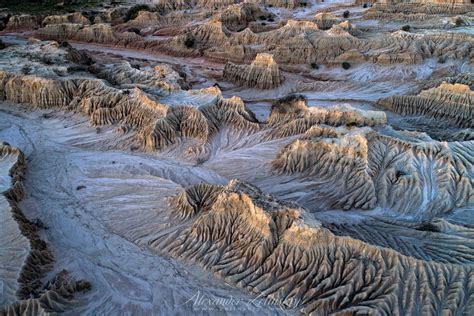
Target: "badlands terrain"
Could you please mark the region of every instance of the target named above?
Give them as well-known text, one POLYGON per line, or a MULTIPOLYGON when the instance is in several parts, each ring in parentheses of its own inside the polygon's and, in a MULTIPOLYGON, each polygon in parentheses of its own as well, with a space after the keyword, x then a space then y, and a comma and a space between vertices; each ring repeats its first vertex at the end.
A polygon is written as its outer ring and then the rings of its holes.
POLYGON ((471 0, 438 1, 264 0, 151 0, 147 1, 45 1, 40 5, 2 0, 0 14, 0 182, 0 315, 302 315, 474 315, 474 5, 471 0))

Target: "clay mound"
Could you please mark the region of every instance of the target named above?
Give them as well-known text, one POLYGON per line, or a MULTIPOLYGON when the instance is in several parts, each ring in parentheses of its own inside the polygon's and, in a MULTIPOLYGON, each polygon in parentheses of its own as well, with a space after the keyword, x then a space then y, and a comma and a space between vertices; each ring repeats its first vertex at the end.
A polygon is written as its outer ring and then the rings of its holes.
MULTIPOLYGON (((272 25, 264 29, 262 33, 255 33, 247 29, 254 25, 261 24, 250 22, 260 17, 261 9, 254 4, 245 3, 237 5, 234 4, 209 20, 211 13, 207 11, 197 11, 192 13, 174 12, 163 15, 142 10, 134 20, 113 27, 107 24, 99 23, 90 26, 86 25, 68 23, 47 25, 36 32, 38 37, 48 39, 85 41, 162 52, 179 56, 203 56, 218 60, 248 63, 258 54, 263 52, 272 54, 278 63, 301 64, 340 62, 347 56, 343 55, 350 52, 352 61, 367 61, 382 64, 406 63, 411 64, 421 63, 424 59, 436 57, 459 59, 473 58, 473 40, 469 35, 452 32, 439 34, 412 34, 405 32, 395 32, 389 36, 356 38, 362 32, 346 21, 338 24, 329 13, 322 13, 317 16, 316 22, 289 20, 285 25, 276 29, 277 25, 272 25), (167 35, 172 34, 170 38, 157 40, 144 38, 135 33, 146 35, 152 34, 162 27, 167 35), (201 19, 205 23, 190 23, 201 19), (323 31, 317 26, 324 28, 330 27, 327 31, 323 31)), ((443 23, 444 28, 450 23, 432 21, 428 23, 443 23)))
POLYGON ((86 25, 91 25, 90 20, 79 12, 74 12, 76 13, 72 13, 63 15, 52 15, 47 17, 43 19, 42 23, 41 23, 43 26, 51 24, 61 24, 68 23, 86 25))
POLYGON ((17 103, 27 104, 39 108, 61 108, 80 111, 85 113, 90 117, 92 124, 97 125, 115 124, 119 123, 132 126, 140 130, 144 129, 150 125, 162 115, 164 106, 149 98, 138 90, 132 91, 115 89, 102 81, 93 79, 61 80, 48 79, 32 76, 19 76, 6 73, 0 73, 0 81, 4 92, 3 99, 17 103))
POLYGON ((396 134, 391 136, 380 134, 369 128, 332 128, 322 125, 312 125, 309 129, 297 119, 294 123, 288 123, 284 130, 279 126, 279 135, 287 135, 307 129, 305 133, 296 140, 281 149, 272 162, 273 168, 279 174, 300 175, 305 178, 317 179, 321 183, 320 192, 330 207, 347 209, 383 207, 402 214, 408 214, 416 218, 427 219, 448 213, 455 208, 472 205, 473 186, 469 179, 468 172, 472 165, 468 154, 474 144, 470 141, 460 143, 456 142, 447 144, 430 140, 426 141, 418 139, 416 135, 411 135, 415 140, 407 139, 405 134, 396 134))
POLYGON ((459 224, 454 224, 440 218, 419 222, 400 220, 388 219, 384 217, 372 218, 355 222, 350 220, 342 221, 328 219, 328 222, 324 222, 323 226, 338 236, 348 236, 370 244, 386 248, 390 248, 404 255, 423 260, 444 263, 449 263, 470 265, 474 259, 474 232, 472 228, 466 227, 459 224))
POLYGON ((368 143, 364 134, 371 130, 349 131, 313 126, 305 133, 303 137, 282 149, 273 162, 273 169, 282 174, 304 173, 305 175, 325 180, 326 185, 330 183, 334 190, 327 198, 332 199, 336 197, 333 207, 346 209, 357 208, 367 209, 375 207, 377 200, 374 184, 367 171, 368 167, 368 143))
POLYGON ((144 11, 140 11, 136 18, 116 27, 115 30, 126 31, 132 29, 136 29, 140 30, 140 34, 151 34, 164 28, 173 28, 168 31, 179 31, 180 27, 184 27, 186 24, 198 19, 207 17, 210 14, 205 12, 202 14, 186 14, 181 11, 173 11, 163 15, 156 12, 144 11))
POLYGON ((273 60, 273 56, 268 54, 259 54, 251 65, 236 65, 232 63, 226 64, 223 74, 224 79, 249 87, 263 89, 272 89, 281 85, 284 79, 278 67, 277 63, 273 60))
POLYGON ((207 45, 222 45, 228 41, 228 31, 225 27, 222 22, 217 19, 213 19, 208 22, 204 24, 197 26, 191 33, 194 39, 195 39, 200 43, 207 45))
POLYGON ((127 22, 126 25, 130 27, 143 28, 159 25, 162 23, 163 18, 164 17, 155 12, 152 12, 145 10, 138 12, 137 16, 133 19, 127 22))
POLYGON ((158 6, 153 12, 147 11, 139 11, 137 15, 134 19, 130 20, 125 23, 114 26, 115 31, 126 31, 132 29, 136 32, 139 30, 140 34, 147 35, 156 33, 158 34, 175 35, 180 34, 196 21, 205 20, 213 16, 212 12, 205 10, 193 12, 185 10, 169 11, 165 9, 162 9, 158 6))
POLYGON ((85 80, 78 86, 77 91, 68 107, 71 109, 78 110, 87 114, 90 118, 93 125, 102 125, 121 124, 127 127, 127 125, 135 128, 139 131, 144 129, 151 124, 157 119, 162 116, 167 107, 150 98, 138 89, 132 91, 115 89, 98 80, 85 80))
POLYGON ((120 33, 113 30, 110 25, 102 24, 96 24, 89 27, 83 27, 75 36, 71 37, 80 41, 89 42, 93 42, 118 45, 125 46, 136 41, 141 41, 143 37, 133 32, 126 32, 120 33))
POLYGON ((372 7, 364 13, 363 18, 367 20, 382 20, 386 21, 409 22, 420 22, 429 20, 433 19, 433 16, 428 14, 422 13, 407 14, 399 13, 391 13, 378 10, 372 7))
POLYGON ((158 0, 153 3, 159 11, 165 11, 183 10, 191 8, 194 4, 195 0, 158 0))
POLYGON ((280 175, 297 175, 305 179, 312 179, 321 184, 317 187, 322 198, 310 195, 304 199, 313 199, 332 207, 343 209, 385 207, 401 214, 409 214, 418 218, 426 218, 447 213, 457 207, 473 205, 472 197, 473 188, 468 176, 472 163, 468 153, 473 145, 472 141, 447 143, 437 142, 423 134, 411 133, 395 133, 389 129, 379 133, 371 127, 383 126, 386 122, 385 113, 381 112, 356 110, 346 106, 329 108, 307 107, 304 98, 299 96, 292 96, 280 100, 273 105, 267 124, 266 140, 300 135, 281 149, 272 162, 273 170, 280 175))
POLYGON ((362 41, 351 35, 345 30, 335 25, 330 29, 326 31, 318 30, 313 28, 311 31, 307 29, 308 33, 301 33, 291 37, 285 41, 285 45, 278 45, 274 52, 275 59, 280 62, 296 64, 318 62, 333 62, 337 57, 345 52, 364 45, 366 41, 362 41))
POLYGON ((306 6, 309 2, 305 0, 260 0, 260 2, 261 2, 267 6, 280 7, 282 8, 293 9, 297 8, 301 6, 306 6))
POLYGON ((355 25, 354 25, 350 22, 346 20, 338 24, 338 28, 339 27, 350 34, 351 35, 355 36, 359 34, 360 34, 360 32, 355 25))
POLYGON ((25 48, 17 45, 10 46, 2 51, 2 56, 10 62, 2 65, 2 71, 12 73, 34 74, 42 77, 53 78, 66 77, 69 73, 69 68, 79 68, 86 69, 82 66, 87 66, 93 63, 91 56, 85 52, 76 50, 66 42, 59 43, 57 42, 43 42, 36 40, 31 40, 29 44, 25 48))
POLYGON ((241 1, 229 0, 197 0, 197 6, 202 7, 213 9, 215 10, 223 7, 227 7, 231 5, 233 5, 241 1))
POLYGON ((446 120, 455 126, 463 128, 472 128, 474 125, 473 116, 474 118, 474 94, 467 85, 443 83, 438 87, 422 91, 418 96, 396 96, 378 100, 377 105, 388 110, 396 112, 405 115, 422 115, 433 118, 446 120))
POLYGON ((472 73, 461 73, 454 76, 448 77, 446 77, 428 82, 423 85, 423 89, 428 89, 437 87, 443 83, 444 82, 451 84, 460 84, 469 86, 471 90, 474 90, 474 74, 472 73))
POLYGON ((248 3, 244 3, 239 5, 233 5, 224 10, 221 14, 220 19, 227 29, 234 32, 238 32, 244 30, 248 26, 250 22, 256 21, 257 19, 266 18, 270 16, 270 14, 266 13, 258 6, 254 4, 248 3))
POLYGON ((474 43, 470 37, 462 34, 449 33, 441 34, 425 35, 411 34, 406 32, 398 31, 383 39, 378 43, 374 43, 374 48, 379 47, 369 54, 376 63, 383 64, 390 64, 397 63, 414 64, 421 63, 425 58, 439 57, 460 59, 469 58, 472 53, 472 45, 474 43), (382 52, 377 49, 387 45, 396 45, 399 47, 386 52, 382 52))
POLYGON ((152 89, 155 94, 166 94, 172 91, 180 88, 179 83, 182 83, 182 78, 168 65, 158 65, 151 69, 147 70, 143 70, 134 68, 127 62, 123 62, 119 64, 109 64, 111 65, 96 64, 90 67, 90 71, 95 74, 98 78, 104 79, 113 85, 117 85, 124 89, 138 87, 143 90, 148 90, 152 89))
POLYGON ((282 27, 276 30, 267 33, 260 36, 262 42, 269 44, 280 44, 284 41, 288 41, 295 37, 303 35, 307 36, 316 33, 322 34, 318 32, 319 28, 316 24, 310 21, 304 21, 288 20, 286 24, 282 27))
POLYGON ((2 99, 17 103, 28 104, 40 108, 63 107, 67 106, 72 100, 73 96, 77 89, 79 82, 74 80, 61 81, 33 76, 24 76, 12 74, 4 72, 0 72, 0 91, 2 91, 2 99))
POLYGON ((59 47, 63 48, 66 52, 65 59, 70 62, 80 65, 89 66, 93 64, 94 62, 93 58, 87 52, 74 49, 70 44, 66 42, 62 42, 59 47))
POLYGON ((18 206, 18 202, 23 198, 23 187, 22 182, 25 170, 25 158, 22 152, 4 143, 0 145, 0 168, 3 172, 2 179, 10 179, 10 183, 2 181, 1 186, 2 194, 0 198, 0 213, 2 225, 2 230, 11 234, 8 238, 2 239, 11 241, 6 249, 0 248, 0 252, 16 250, 20 253, 10 253, 6 263, 0 270, 4 292, 1 299, 0 314, 5 315, 36 315, 50 313, 57 313, 65 311, 74 303, 73 299, 75 294, 90 289, 90 283, 82 281, 75 282, 68 276, 66 271, 61 272, 47 282, 43 281, 53 269, 54 258, 46 243, 39 236, 40 227, 27 219, 18 206), (9 275, 16 272, 17 279, 10 283, 9 275), (22 256, 22 251, 26 251, 27 256, 22 256), (19 248, 11 248, 13 244, 19 248), (4 270, 4 266, 9 268, 4 270))
POLYGON ((355 129, 350 126, 374 126, 386 123, 386 117, 380 112, 355 110, 349 107, 321 108, 308 108, 300 97, 282 100, 274 107, 267 123, 261 127, 239 98, 223 99, 217 90, 215 101, 201 108, 187 107, 168 107, 137 89, 130 91, 113 88, 98 80, 76 80, 58 81, 26 76, 6 75, 2 80, 6 99, 14 102, 34 104, 39 107, 60 107, 78 110, 87 114, 94 125, 113 124, 129 125, 134 128, 143 147, 150 150, 162 149, 187 138, 194 139, 201 146, 206 145, 222 127, 227 126, 249 133, 265 128, 268 139, 300 135, 298 140, 283 148, 274 160, 274 170, 281 174, 294 174, 324 180, 320 183, 336 183, 343 178, 347 185, 325 186, 322 190, 322 194, 330 205, 337 208, 372 208, 376 205, 390 208, 400 213, 423 217, 432 214, 441 214, 470 203, 472 189, 465 170, 470 168, 466 159, 471 143, 455 143, 447 149, 433 141, 405 141, 403 135, 396 138, 380 135, 366 128, 355 129), (433 167, 442 162, 447 167, 437 171, 435 177, 432 170, 420 169, 417 162, 421 159, 433 167), (398 158, 390 160, 393 165, 373 168, 383 162, 386 156, 394 155, 398 158), (340 173, 325 173, 329 165, 340 173), (26 88, 30 93, 19 93, 20 87, 26 88), (434 191, 427 187, 437 187, 434 191), (341 126, 335 129, 328 126, 341 126), (436 161, 433 165, 427 161, 436 161), (357 148, 368 148, 361 151, 357 148), (320 158, 313 162, 314 157, 320 158))
POLYGON ((10 17, 7 24, 6 25, 5 30, 10 31, 30 30, 38 28, 40 24, 41 19, 37 16, 22 14, 24 15, 15 15, 10 17))
POLYGON ((472 302, 469 294, 472 290, 472 285, 469 281, 474 273, 469 265, 441 264, 413 259, 392 250, 376 247, 351 238, 336 236, 316 223, 311 228, 299 220, 305 211, 292 204, 283 203, 269 196, 265 195, 253 186, 237 181, 231 181, 226 187, 190 188, 172 203, 174 213, 185 212, 186 221, 177 223, 172 230, 149 242, 149 247, 161 253, 167 253, 177 258, 198 264, 227 282, 263 297, 270 297, 287 307, 305 313, 324 314, 335 313, 375 313, 385 311, 404 313, 420 313, 428 307, 431 313, 441 310, 463 313, 472 309, 472 302), (450 293, 450 297, 464 298, 449 300, 445 293, 450 293), (416 296, 413 292, 424 292, 424 296, 416 296), (205 204, 199 202, 208 197, 205 204))
POLYGON ((158 101, 156 94, 178 93, 162 76, 169 77, 158 69, 151 72, 134 69, 127 63, 109 67, 93 66, 91 69, 110 82, 134 90, 114 88, 102 80, 92 79, 74 79, 62 80, 48 79, 31 75, 27 76, 17 75, 5 72, 0 72, 0 96, 3 100, 30 105, 37 108, 60 108, 84 113, 90 118, 92 125, 108 125, 119 124, 125 132, 132 128, 136 133, 137 139, 144 149, 153 150, 162 149, 178 142, 182 139, 193 139, 202 145, 206 144, 218 130, 226 125, 238 130, 250 131, 260 128, 252 112, 247 109, 240 98, 224 99, 219 90, 207 91, 191 91, 190 94, 215 94, 214 100, 210 103, 198 108, 194 106, 169 106, 158 101), (146 93, 138 87, 151 91, 152 95, 146 93))
MULTIPOLYGON (((223 128, 231 128, 235 131, 243 131, 247 133, 258 130, 260 126, 253 113, 248 110, 240 98, 235 97, 228 99, 223 98, 219 91, 215 101, 207 105, 197 108, 185 106, 181 106, 170 108, 167 112, 165 116, 156 121, 150 130, 144 131, 143 135, 149 135, 144 139, 145 147, 150 150, 163 149, 178 142, 182 139, 190 138, 198 142, 198 147, 201 147, 209 143, 216 134, 223 128)), ((200 156, 206 153, 204 148, 190 148, 187 154, 200 156)))
POLYGON ((424 1, 410 1, 406 2, 392 1, 381 1, 376 3, 373 8, 380 11, 384 12, 393 13, 401 13, 405 14, 416 13, 439 14, 464 14, 472 11, 473 5, 467 1, 463 0, 457 0, 453 2, 449 1, 438 1, 434 2, 424 1))
POLYGON ((332 14, 330 13, 323 12, 315 15, 314 20, 318 27, 319 28, 323 30, 330 29, 334 24, 338 24, 340 22, 338 18, 332 14))
POLYGON ((269 117, 267 123, 270 129, 269 136, 272 138, 278 138, 291 136, 305 133, 315 125, 322 124, 333 126, 369 126, 384 125, 387 121, 385 113, 381 112, 357 110, 349 106, 338 106, 330 108, 314 107, 307 107, 305 97, 297 95, 291 95, 281 99, 274 103, 269 117))
POLYGON ((123 46, 126 46, 133 42, 140 41, 144 38, 133 32, 115 32, 111 26, 107 24, 96 24, 88 26, 84 26, 79 24, 50 24, 37 31, 37 36, 41 38, 60 40, 73 40, 87 42, 92 42, 106 44, 111 44, 123 46))

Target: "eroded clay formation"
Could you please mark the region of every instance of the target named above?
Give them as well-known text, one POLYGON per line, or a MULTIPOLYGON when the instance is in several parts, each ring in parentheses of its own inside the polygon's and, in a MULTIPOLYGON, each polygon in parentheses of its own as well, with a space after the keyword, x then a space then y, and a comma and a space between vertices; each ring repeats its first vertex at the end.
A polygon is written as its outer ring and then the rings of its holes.
POLYGON ((249 65, 236 65, 232 63, 228 63, 224 69, 223 78, 251 88, 253 87, 261 89, 271 89, 280 86, 283 80, 283 76, 280 71, 276 62, 274 61, 272 56, 267 54, 259 54, 253 62, 249 65))
MULTIPOLYGON (((170 54, 192 56, 202 55, 213 58, 244 62, 250 62, 258 53, 272 53, 277 62, 296 64, 340 61, 346 53, 358 56, 353 61, 366 61, 383 64, 404 63, 415 64, 432 57, 455 58, 472 58, 473 42, 470 36, 460 33, 413 34, 396 31, 383 37, 365 38, 353 31, 355 26, 328 13, 320 13, 315 16, 314 22, 289 20, 285 24, 273 27, 268 32, 256 33, 251 30, 260 30, 262 24, 247 24, 256 18, 266 19, 268 15, 248 3, 237 6, 229 8, 219 16, 206 21, 202 24, 190 26, 188 31, 183 25, 185 34, 179 34, 163 40, 150 40, 129 30, 137 27, 142 28, 144 34, 149 33, 149 26, 157 30, 157 24, 167 28, 173 20, 178 20, 178 24, 188 25, 191 21, 174 14, 161 16, 154 13, 141 11, 135 19, 115 28, 108 24, 100 23, 89 25, 82 23, 47 24, 36 32, 36 36, 47 39, 85 41, 155 51, 164 51, 170 54)), ((14 30, 20 24, 28 25, 32 22, 24 17, 17 17, 18 21, 10 19, 14 30)), ((204 19, 202 15, 194 18, 204 19)), ((433 23, 445 23, 441 21, 433 23)))
POLYGON ((461 293, 472 293, 472 266, 420 261, 400 254, 392 250, 372 246, 351 238, 336 236, 328 230, 315 224, 308 226, 301 221, 304 211, 296 205, 281 202, 250 185, 234 180, 226 186, 199 185, 189 188, 171 200, 172 216, 179 225, 149 243, 151 248, 198 264, 229 283, 259 295, 269 296, 304 313, 372 313, 381 312, 406 314, 433 313, 439 309, 453 313, 465 313, 472 309, 472 298, 461 293), (415 291, 425 293, 422 298, 416 297, 415 291), (458 295, 464 299, 449 299, 458 295))
POLYGON ((329 111, 313 107, 308 109, 301 98, 281 101, 273 110, 269 120, 273 128, 272 134, 281 137, 293 135, 302 135, 297 139, 281 149, 272 162, 273 169, 283 174, 300 174, 306 178, 315 178, 321 180, 319 190, 325 192, 324 198, 331 206, 343 209, 385 207, 401 213, 430 218, 435 214, 441 214, 463 205, 470 205, 472 201, 473 186, 468 175, 472 167, 472 158, 470 154, 473 149, 473 141, 447 143, 439 143, 415 133, 397 133, 383 129, 378 132, 369 126, 385 125, 386 119, 382 112, 362 112, 349 109, 336 109, 329 111), (433 166, 425 169, 425 165, 433 166))
MULTIPOLYGON (((94 9, 39 14, 0 14, 0 112, 0 138, 14 145, 0 144, 0 217, 4 229, 0 231, 0 315, 77 314, 159 314, 203 312, 185 303, 196 289, 222 297, 240 295, 273 301, 269 306, 251 306, 242 313, 270 314, 291 312, 316 315, 379 314, 422 315, 442 314, 467 315, 474 313, 474 233, 473 226, 474 192, 473 71, 472 4, 465 1, 346 3, 299 0, 216 1, 212 0, 160 0, 102 4, 94 9), (61 257, 71 243, 62 236, 77 236, 71 251, 61 257), (156 284, 171 283, 164 291, 156 284), (73 281, 87 274, 84 281, 73 281), (31 161, 31 173, 25 170, 31 161)), ((226 306, 216 306, 216 313, 231 313, 226 306)))
POLYGON ((392 111, 406 115, 423 115, 434 118, 446 120, 456 126, 463 128, 473 128, 474 124, 473 120, 474 116, 474 95, 469 86, 457 83, 451 84, 447 83, 443 83, 438 87, 422 91, 416 96, 396 96, 379 100, 377 104, 382 107, 392 111))

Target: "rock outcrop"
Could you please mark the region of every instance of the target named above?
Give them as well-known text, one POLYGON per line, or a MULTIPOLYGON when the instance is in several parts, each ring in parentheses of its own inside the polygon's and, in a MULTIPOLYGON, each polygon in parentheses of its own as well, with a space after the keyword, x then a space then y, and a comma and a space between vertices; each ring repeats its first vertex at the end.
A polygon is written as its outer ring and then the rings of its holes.
POLYGON ((231 81, 247 87, 263 89, 272 89, 281 85, 284 78, 278 67, 277 63, 273 60, 273 56, 268 54, 259 54, 252 63, 251 65, 236 65, 232 63, 228 63, 225 67, 223 74, 223 78, 229 81, 231 81))

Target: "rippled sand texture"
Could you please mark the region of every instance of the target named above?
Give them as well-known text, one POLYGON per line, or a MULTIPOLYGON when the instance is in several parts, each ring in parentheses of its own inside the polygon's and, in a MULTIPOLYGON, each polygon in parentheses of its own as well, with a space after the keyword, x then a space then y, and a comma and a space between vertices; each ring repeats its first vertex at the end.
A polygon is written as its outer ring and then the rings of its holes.
POLYGON ((156 0, 135 11, 136 0, 121 4, 100 3, 97 8, 37 15, 0 13, 0 92, 0 315, 173 315, 178 314, 445 315, 469 315, 474 313, 474 94, 473 39, 474 5, 469 2, 370 2, 287 0, 224 1, 194 0, 167 1, 156 0))

